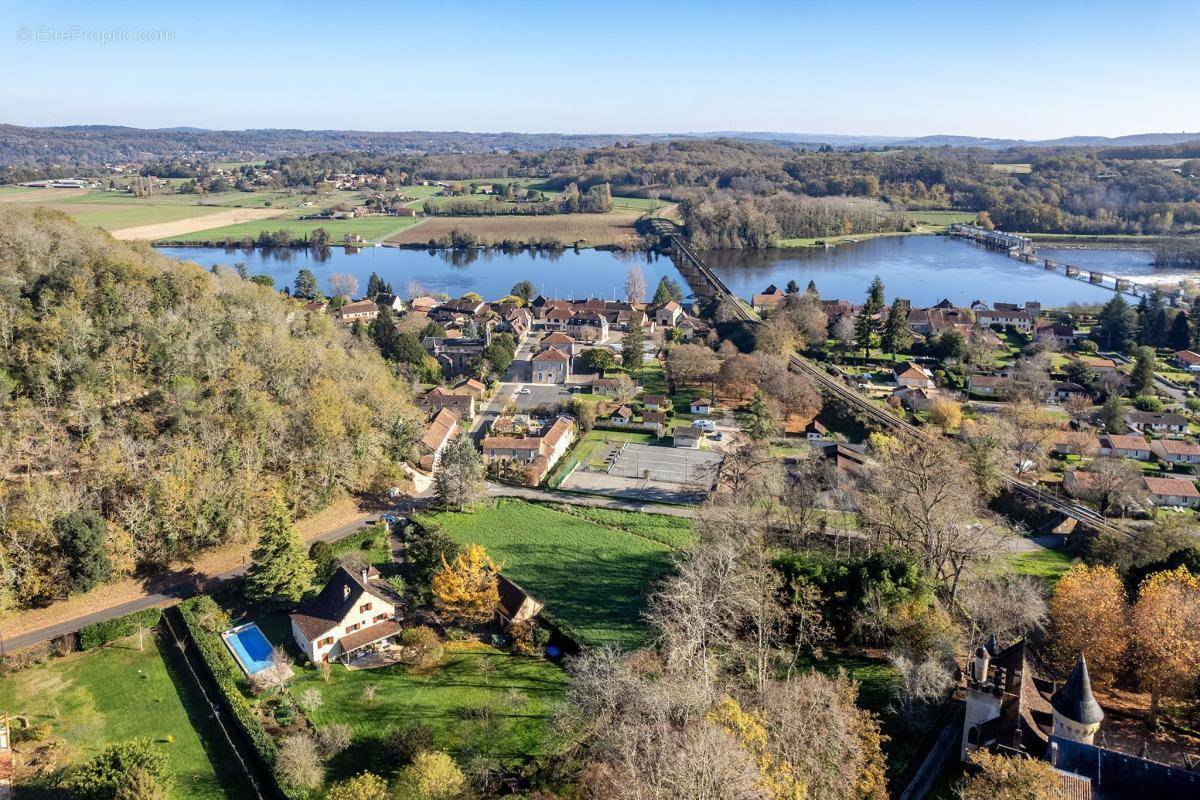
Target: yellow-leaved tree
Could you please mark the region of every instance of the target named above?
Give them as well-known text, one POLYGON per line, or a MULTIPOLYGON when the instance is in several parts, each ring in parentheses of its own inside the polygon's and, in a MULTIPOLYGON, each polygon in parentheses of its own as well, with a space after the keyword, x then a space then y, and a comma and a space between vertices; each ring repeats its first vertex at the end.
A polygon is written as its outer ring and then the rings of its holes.
POLYGON ((458 800, 466 795, 469 785, 465 777, 453 759, 444 752, 434 752, 422 751, 415 756, 412 762, 398 773, 396 780, 396 797, 402 797, 411 800, 458 800))
POLYGON ((1057 666, 1065 672, 1081 654, 1086 657, 1091 677, 1102 683, 1110 682, 1121 666, 1129 645, 1128 607, 1124 585, 1112 566, 1091 566, 1076 563, 1063 575, 1056 585, 1049 606, 1055 646, 1054 650, 1057 666))
POLYGON ((1194 691, 1196 678, 1200 670, 1200 577, 1181 565, 1175 569, 1152 574, 1142 583, 1131 617, 1133 631, 1136 669, 1140 684, 1152 693, 1147 723, 1152 728, 1156 726, 1161 696, 1185 696, 1194 691))
POLYGON ((467 623, 478 623, 487 621, 494 613, 498 602, 497 575, 499 569, 480 545, 471 545, 448 563, 442 556, 442 568, 432 577, 431 588, 436 607, 454 619, 467 623))

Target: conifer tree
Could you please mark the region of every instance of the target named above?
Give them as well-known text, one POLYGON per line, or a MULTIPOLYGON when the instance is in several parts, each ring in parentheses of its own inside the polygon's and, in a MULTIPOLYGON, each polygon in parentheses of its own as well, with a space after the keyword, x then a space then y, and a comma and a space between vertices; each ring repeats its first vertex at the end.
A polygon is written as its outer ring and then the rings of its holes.
POLYGON ((281 494, 274 491, 269 500, 269 506, 262 523, 258 542, 252 553, 253 562, 246 572, 245 596, 252 601, 278 603, 297 603, 312 583, 315 568, 305 549, 281 494))
POLYGON ((894 360, 897 352, 907 350, 911 344, 911 336, 908 326, 908 313, 906 307, 900 299, 896 298, 891 306, 885 326, 881 343, 883 350, 892 354, 894 360))
POLYGON ((1192 327, 1186 311, 1180 311, 1174 316, 1167 339, 1167 345, 1176 351, 1187 349, 1191 346, 1192 334, 1192 327))

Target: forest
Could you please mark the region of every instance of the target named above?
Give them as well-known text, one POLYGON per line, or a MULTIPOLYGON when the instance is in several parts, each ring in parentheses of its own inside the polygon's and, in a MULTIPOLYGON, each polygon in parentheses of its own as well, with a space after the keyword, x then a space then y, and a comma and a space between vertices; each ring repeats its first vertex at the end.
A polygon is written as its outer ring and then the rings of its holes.
POLYGON ((304 312, 300 303, 229 270, 212 274, 74 224, 57 211, 0 211, 0 444, 0 611, 46 603, 120 575, 150 575, 216 545, 253 540, 271 493, 281 491, 293 516, 307 516, 351 492, 379 490, 400 481, 399 462, 410 450, 417 429, 409 392, 371 345, 336 329, 327 315, 304 312))
MULTIPOLYGON (((553 189, 611 184, 613 196, 647 197, 681 202, 689 235, 697 245, 718 242, 727 247, 765 247, 781 238, 904 229, 899 212, 932 208, 987 212, 993 225, 1011 231, 1071 234, 1184 234, 1200 230, 1200 160, 1186 160, 1178 167, 1150 158, 1108 158, 1104 147, 1020 151, 1031 160, 1029 173, 1010 173, 992 167, 992 159, 1006 160, 1002 154, 975 148, 923 148, 844 151, 807 149, 729 139, 659 142, 590 149, 560 149, 525 153, 393 156, 328 153, 268 162, 282 186, 314 186, 332 173, 348 171, 380 175, 394 182, 500 177, 543 177, 553 189), (829 225, 810 214, 817 206, 801 202, 805 198, 850 198, 880 203, 869 215, 850 213, 846 205, 829 225), (736 210, 737 222, 704 211, 713 207, 736 210)), ((1164 152, 1190 153, 1190 144, 1161 146, 1164 152)))

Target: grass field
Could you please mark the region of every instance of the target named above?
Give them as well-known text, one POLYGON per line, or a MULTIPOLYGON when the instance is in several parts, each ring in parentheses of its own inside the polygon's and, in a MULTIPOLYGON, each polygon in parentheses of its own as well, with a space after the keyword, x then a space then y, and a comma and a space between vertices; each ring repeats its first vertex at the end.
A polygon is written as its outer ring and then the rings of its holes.
POLYGON ((483 753, 511 767, 551 751, 553 743, 550 715, 561 700, 568 676, 556 665, 542 659, 515 656, 476 642, 448 643, 444 663, 430 670, 415 670, 398 664, 378 669, 351 671, 335 665, 329 684, 322 681, 314 668, 299 669, 289 689, 296 699, 312 688, 322 695, 321 707, 305 713, 318 728, 333 723, 347 724, 353 731, 353 745, 330 763, 330 779, 341 779, 367 768, 387 776, 396 766, 388 763, 378 743, 389 728, 421 723, 433 730, 436 747, 460 758, 483 753), (363 699, 366 685, 377 687, 374 700, 363 699))
MULTIPOLYGON (((27 716, 31 725, 49 724, 52 737, 65 743, 58 754, 59 763, 77 763, 97 754, 105 746, 138 738, 150 738, 168 754, 170 770, 176 778, 172 798, 179 800, 221 800, 246 797, 239 789, 239 778, 227 764, 229 755, 208 753, 200 735, 213 742, 218 734, 211 729, 210 712, 187 693, 187 677, 175 672, 174 663, 151 634, 146 634, 144 651, 136 650, 136 639, 126 640, 94 652, 75 654, 5 676, 0 682, 0 710, 27 716)), ((20 753, 27 745, 17 744, 20 753)))
POLYGON ((624 519, 620 528, 545 507, 514 500, 500 500, 496 505, 482 507, 472 513, 444 512, 421 517, 442 527, 451 537, 464 544, 480 544, 501 565, 502 571, 544 604, 551 615, 565 623, 587 644, 611 643, 634 648, 644 642, 645 632, 640 617, 647 596, 660 576, 669 569, 671 547, 648 535, 683 538, 676 529, 663 533, 672 523, 662 523, 650 515, 639 515, 647 520, 640 524, 624 519))
POLYGON ((1077 559, 1059 550, 1051 549, 1041 549, 1036 551, 1018 553, 1010 557, 1009 562, 1017 573, 1039 578, 1052 587, 1077 559))
POLYGON ((605 214, 571 214, 536 216, 448 217, 429 218, 388 238, 387 242, 399 244, 424 244, 448 235, 456 228, 473 233, 481 243, 496 244, 506 240, 528 242, 537 240, 556 239, 568 246, 578 243, 582 246, 632 245, 638 237, 633 225, 641 214, 631 211, 615 211, 605 214))

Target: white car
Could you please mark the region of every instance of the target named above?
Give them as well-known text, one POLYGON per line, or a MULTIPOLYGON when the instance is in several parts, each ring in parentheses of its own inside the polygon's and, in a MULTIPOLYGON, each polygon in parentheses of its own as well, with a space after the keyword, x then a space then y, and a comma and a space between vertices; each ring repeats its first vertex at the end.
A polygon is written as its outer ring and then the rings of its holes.
POLYGON ((716 430, 716 423, 710 420, 694 420, 692 423, 692 427, 698 429, 708 432, 712 432, 716 430))
POLYGON ((527 387, 521 387, 517 392, 518 395, 526 395, 531 394, 531 389, 527 387))

